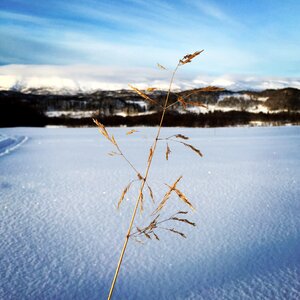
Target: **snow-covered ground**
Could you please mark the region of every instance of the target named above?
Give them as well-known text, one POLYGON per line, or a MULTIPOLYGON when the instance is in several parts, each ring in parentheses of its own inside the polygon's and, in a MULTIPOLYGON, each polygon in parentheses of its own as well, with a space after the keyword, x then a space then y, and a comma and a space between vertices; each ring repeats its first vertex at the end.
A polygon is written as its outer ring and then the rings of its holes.
MULTIPOLYGON (((170 144, 171 152, 169 162, 165 161, 165 143, 159 146, 149 180, 159 202, 166 190, 164 183, 173 183, 180 175, 184 176, 178 186, 198 210, 189 217, 198 225, 194 228, 185 224, 175 227, 187 234, 187 240, 170 233, 158 232, 161 241, 148 241, 142 245, 130 240, 113 299, 217 299, 300 299, 300 127, 255 128, 193 129, 173 128, 163 129, 163 137, 178 133, 192 137, 191 142, 205 154, 202 159, 184 146, 170 144)), ((0 152, 5 154, 0 157, 0 298, 4 300, 32 299, 106 299, 138 189, 135 185, 118 212, 116 205, 122 190, 134 175, 121 158, 106 155, 112 148, 94 128, 71 129, 63 128, 0 128, 0 152), (13 150, 16 144, 8 141, 27 138, 27 142, 13 150)), ((138 168, 144 170, 155 128, 137 128, 139 132, 126 137, 127 128, 110 129, 138 168)), ((165 212, 172 212, 185 208, 175 197, 170 199, 165 212)), ((138 215, 137 225, 143 226, 148 221, 147 214, 138 215)), ((147 197, 147 208, 153 208, 147 197)))

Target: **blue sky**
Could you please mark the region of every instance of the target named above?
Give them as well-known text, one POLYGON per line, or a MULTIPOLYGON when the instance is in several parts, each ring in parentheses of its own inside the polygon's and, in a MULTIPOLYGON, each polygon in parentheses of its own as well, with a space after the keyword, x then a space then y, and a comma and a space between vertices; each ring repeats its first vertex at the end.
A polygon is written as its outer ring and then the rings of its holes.
POLYGON ((246 1, 238 0, 197 0, 152 1, 134 0, 121 1, 107 0, 70 0, 66 1, 58 0, 39 1, 35 0, 0 0, 0 65, 4 66, 9 64, 30 65, 84 65, 127 68, 150 68, 158 63, 172 67, 184 54, 205 48, 205 52, 199 60, 187 67, 187 71, 192 73, 203 72, 212 76, 219 76, 223 74, 241 74, 249 76, 269 76, 299 78, 300 74, 300 0, 293 0, 250 0, 246 1))

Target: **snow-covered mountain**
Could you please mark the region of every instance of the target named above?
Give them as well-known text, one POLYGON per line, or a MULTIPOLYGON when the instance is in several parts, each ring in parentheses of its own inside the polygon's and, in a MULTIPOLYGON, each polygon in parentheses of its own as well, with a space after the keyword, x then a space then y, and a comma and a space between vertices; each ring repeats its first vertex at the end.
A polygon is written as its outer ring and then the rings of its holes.
MULTIPOLYGON (((0 90, 12 91, 16 91, 24 93, 47 94, 66 95, 74 95, 80 93, 90 93, 100 90, 119 90, 128 88, 128 83, 133 84, 141 89, 151 86, 163 90, 167 90, 170 77, 170 71, 164 71, 153 68, 123 68, 83 65, 62 66, 42 65, 6 65, 0 67, 0 90)), ((174 83, 174 89, 183 91, 211 85, 221 87, 233 91, 249 90, 260 91, 267 89, 280 89, 289 87, 300 88, 300 78, 289 78, 260 76, 236 75, 231 75, 227 74, 215 76, 204 74, 192 74, 179 72, 174 83)))
POLYGON ((9 82, 0 81, 0 90, 4 90, 13 91, 19 92, 27 94, 46 95, 75 95, 79 93, 90 93, 100 88, 98 86, 92 83, 86 84, 80 84, 74 80, 65 78, 50 77, 48 78, 37 78, 33 77, 28 79, 17 79, 13 81, 9 82))

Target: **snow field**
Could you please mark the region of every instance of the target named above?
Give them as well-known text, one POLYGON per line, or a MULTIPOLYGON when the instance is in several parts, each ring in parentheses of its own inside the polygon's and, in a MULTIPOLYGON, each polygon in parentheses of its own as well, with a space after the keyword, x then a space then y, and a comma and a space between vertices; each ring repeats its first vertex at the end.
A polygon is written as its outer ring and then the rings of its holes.
MULTIPOLYGON (((204 153, 203 159, 184 146, 169 144, 172 152, 169 161, 165 161, 165 144, 161 142, 155 156, 149 179, 158 202, 167 190, 163 183, 171 183, 182 174, 183 178, 178 186, 195 206, 197 211, 188 218, 198 224, 196 228, 179 223, 172 226, 188 235, 186 240, 169 233, 157 232, 161 241, 148 241, 143 245, 130 241, 114 294, 115 299, 300 299, 300 184, 300 127, 280 127, 276 128, 239 128, 209 129, 169 128, 163 130, 163 136, 181 133, 191 137, 190 142, 204 153)), ((134 175, 121 159, 105 155, 112 149, 95 128, 68 129, 64 128, 9 128, 0 130, 1 142, 13 138, 28 136, 28 141, 16 150, 0 157, 0 299, 106 299, 138 189, 138 185, 134 185, 118 212, 115 208, 122 190, 134 175)), ((156 128, 137 128, 139 132, 126 137, 127 128, 110 129, 138 169, 144 170, 148 153, 156 128)), ((166 207, 166 215, 186 208, 174 195, 166 207)), ((148 225, 149 218, 139 213, 136 226, 148 225)), ((149 197, 146 197, 146 209, 153 210, 149 197)))

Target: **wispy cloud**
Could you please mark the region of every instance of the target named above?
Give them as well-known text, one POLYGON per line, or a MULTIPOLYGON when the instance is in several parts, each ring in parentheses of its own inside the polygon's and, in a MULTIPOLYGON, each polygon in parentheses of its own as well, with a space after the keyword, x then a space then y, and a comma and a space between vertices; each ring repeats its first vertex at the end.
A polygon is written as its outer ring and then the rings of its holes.
POLYGON ((211 1, 210 2, 203 0, 199 1, 191 0, 185 0, 187 4, 193 6, 199 10, 199 11, 208 16, 223 22, 226 22, 233 23, 233 18, 228 15, 228 14, 223 11, 225 10, 219 7, 219 6, 215 4, 211 1))
POLYGON ((284 5, 272 4, 272 16, 268 14, 269 10, 256 10, 257 5, 264 6, 259 2, 236 2, 230 6, 227 1, 215 0, 211 1, 205 0, 148 1, 144 0, 109 1, 91 0, 81 1, 77 0, 69 1, 52 0, 44 1, 23 1, 19 0, 0 2, 0 37, 2 42, 0 46, 0 64, 83 64, 121 66, 126 68, 149 67, 159 62, 171 65, 184 55, 203 48, 207 51, 197 62, 185 68, 194 76, 205 71, 216 76, 226 73, 255 74, 261 76, 299 76, 300 62, 298 57, 300 21, 292 4, 290 10, 284 9, 284 5), (281 20, 278 25, 274 20, 281 20))

